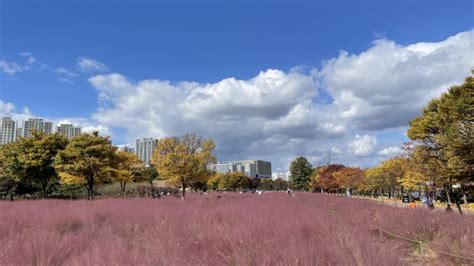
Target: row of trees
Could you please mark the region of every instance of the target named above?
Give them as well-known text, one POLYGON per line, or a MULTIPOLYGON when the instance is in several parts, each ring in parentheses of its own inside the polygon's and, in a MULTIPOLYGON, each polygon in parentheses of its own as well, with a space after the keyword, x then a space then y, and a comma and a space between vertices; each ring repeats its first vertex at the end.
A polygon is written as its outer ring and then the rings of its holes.
MULTIPOLYGON (((55 190, 66 191, 81 187, 86 188, 89 199, 93 199, 96 185, 112 182, 120 182, 122 195, 128 182, 149 180, 150 184, 158 175, 176 187, 181 188, 184 200, 186 188, 201 189, 219 189, 234 190, 259 187, 269 190, 282 188, 285 184, 279 181, 263 180, 256 185, 254 180, 237 173, 220 175, 215 175, 206 169, 209 163, 215 162, 216 158, 214 154, 215 144, 212 139, 205 139, 193 134, 176 137, 163 138, 159 140, 152 160, 153 167, 145 168, 135 155, 117 151, 108 138, 99 136, 98 133, 84 134, 69 141, 63 136, 36 133, 31 137, 0 147, 0 188, 12 197, 15 191, 19 193, 40 193, 43 197, 55 190)), ((411 121, 408 136, 413 141, 405 146, 406 155, 387 160, 372 168, 367 169, 353 168, 335 164, 315 168, 303 157, 296 158, 290 166, 292 189, 306 191, 322 191, 337 193, 398 196, 406 192, 422 188, 432 196, 443 190, 449 203, 454 202, 459 206, 460 195, 466 203, 474 181, 474 78, 468 77, 462 85, 452 87, 439 98, 432 100, 424 109, 422 115, 411 121)))
POLYGON ((250 178, 241 173, 216 174, 208 171, 207 165, 215 161, 214 149, 215 145, 212 139, 205 139, 193 134, 189 134, 179 137, 173 137, 163 138, 159 140, 152 158, 152 166, 145 167, 135 154, 119 151, 111 143, 109 138, 100 136, 96 133, 82 135, 69 140, 59 134, 45 135, 41 133, 34 133, 32 137, 23 139, 0 148, 0 190, 9 194, 13 198, 14 194, 38 194, 42 197, 51 196, 64 196, 84 189, 87 193, 87 198, 93 200, 96 193, 97 186, 114 182, 120 184, 122 197, 125 193, 127 184, 131 182, 139 182, 148 181, 153 187, 153 180, 158 178, 166 180, 168 184, 181 189, 183 200, 187 188, 198 190, 204 190, 209 189, 234 191, 248 189, 277 190, 283 190, 288 187, 288 183, 282 180, 260 179, 250 178))
POLYGON ((323 191, 331 193, 344 193, 351 194, 355 192, 364 195, 386 195, 390 197, 406 194, 410 196, 412 191, 424 191, 427 197, 433 198, 437 195, 446 199, 447 204, 455 202, 461 213, 460 202, 468 203, 469 195, 473 196, 474 174, 474 77, 468 77, 462 85, 452 87, 438 98, 432 100, 423 110, 423 114, 412 120, 407 134, 411 141, 404 146, 405 154, 382 162, 378 165, 367 169, 356 168, 335 164, 315 168, 303 157, 298 157, 291 164, 290 169, 294 190, 323 191))
POLYGON ((285 190, 289 187, 289 183, 283 179, 279 179, 273 180, 269 178, 260 179, 258 178, 251 178, 242 173, 238 172, 232 173, 226 173, 222 174, 218 173, 213 176, 209 179, 207 183, 207 187, 212 190, 224 190, 228 191, 249 190, 263 190, 267 191, 276 190, 278 191, 285 190))
POLYGON ((96 133, 90 134, 84 134, 75 138, 70 141, 63 136, 57 134, 47 135, 35 132, 32 137, 21 139, 0 148, 0 188, 4 194, 9 194, 12 201, 15 194, 40 194, 42 198, 59 191, 71 191, 84 187, 87 191, 88 199, 94 199, 94 187, 98 184, 113 182, 120 182, 122 195, 128 182, 145 179, 147 175, 142 162, 133 154, 117 151, 108 138, 102 137, 96 133))

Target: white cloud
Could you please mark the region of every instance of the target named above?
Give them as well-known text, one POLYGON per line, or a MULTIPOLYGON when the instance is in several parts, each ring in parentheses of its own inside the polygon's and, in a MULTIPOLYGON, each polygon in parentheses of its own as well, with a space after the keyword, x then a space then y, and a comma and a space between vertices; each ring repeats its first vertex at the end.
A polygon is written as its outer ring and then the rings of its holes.
MULTIPOLYGON (((131 142, 138 137, 161 137, 192 132, 216 139, 219 159, 234 159, 257 158, 271 160, 275 168, 285 168, 296 155, 304 155, 314 164, 325 163, 331 154, 331 162, 365 166, 373 164, 389 156, 395 156, 402 152, 398 146, 407 138, 398 130, 407 126, 409 120, 419 114, 422 107, 433 97, 437 97, 451 85, 460 83, 474 65, 474 57, 468 56, 474 49, 474 31, 467 31, 441 41, 430 43, 422 42, 404 46, 386 39, 375 40, 370 48, 358 54, 343 52, 338 56, 327 60, 320 69, 295 68, 287 72, 275 69, 265 70, 246 80, 231 77, 212 83, 205 84, 192 81, 173 82, 157 79, 148 79, 135 82, 120 73, 94 75, 88 80, 98 93, 100 106, 91 118, 68 118, 88 132, 98 130, 107 135, 116 129, 123 130, 125 136, 120 142, 131 142), (322 103, 318 99, 328 94, 332 100, 322 103), (378 140, 385 146, 382 150, 377 149, 378 140), (398 133, 390 132, 396 129, 398 133)), ((77 59, 77 71, 70 71, 65 68, 54 69, 59 78, 72 83, 80 71, 89 73, 107 71, 107 66, 93 59, 83 57, 77 59)), ((25 53, 26 63, 22 65, 0 60, 0 70, 10 75, 20 72, 36 62, 25 53)), ((1 113, 14 112, 14 106, 8 103, 0 102, 1 113)))
POLYGON ((36 62, 36 59, 31 53, 27 52, 23 52, 19 54, 22 55, 20 56, 26 57, 27 61, 26 64, 31 65, 36 62))
POLYGON ((216 139, 220 159, 260 158, 273 161, 276 167, 285 167, 295 155, 306 155, 314 164, 326 160, 330 153, 332 162, 363 165, 373 164, 390 155, 398 153, 395 147, 405 140, 406 136, 399 134, 384 141, 384 135, 387 131, 406 127, 408 123, 432 97, 438 96, 451 85, 461 82, 474 64, 473 57, 464 56, 472 51, 474 31, 461 33, 436 43, 418 43, 406 46, 384 39, 375 41, 367 51, 354 55, 344 52, 337 57, 327 61, 321 69, 314 69, 307 75, 295 69, 288 72, 274 69, 264 70, 251 79, 243 80, 232 77, 208 84, 186 81, 173 83, 165 80, 151 79, 134 82, 119 73, 92 76, 89 81, 99 94, 100 107, 91 119, 109 128, 125 129, 126 136, 121 142, 129 142, 138 137, 160 137, 193 132, 216 139), (317 101, 322 89, 334 100, 323 104, 317 101), (389 147, 376 153, 379 134, 383 143, 389 147))
POLYGON ((99 72, 108 71, 108 67, 104 64, 96 60, 90 58, 84 57, 79 57, 77 60, 77 66, 80 71, 87 72, 99 72))
POLYGON ((25 120, 32 116, 31 112, 27 107, 23 107, 21 111, 19 112, 14 104, 9 102, 5 102, 0 99, 0 117, 5 116, 12 117, 14 120, 19 121, 25 120))
POLYGON ((392 157, 396 156, 401 155, 404 153, 403 149, 397 146, 392 146, 383 149, 378 152, 378 154, 384 156, 388 157, 392 157))
POLYGON ((377 145, 377 141, 376 137, 372 136, 366 134, 366 135, 361 136, 357 134, 353 140, 348 144, 350 150, 353 155, 362 157, 365 156, 369 156, 373 154, 374 154, 377 145))
POLYGON ((335 111, 339 113, 340 119, 354 124, 357 128, 374 130, 407 125, 407 121, 420 113, 421 108, 432 98, 438 96, 452 84, 460 83, 474 65, 474 30, 460 33, 440 42, 432 43, 421 42, 406 46, 399 45, 392 41, 385 39, 376 40, 371 48, 357 55, 352 55, 344 51, 336 58, 328 60, 321 70, 314 70, 313 74, 321 81, 324 87, 334 99, 333 104, 335 111))
POLYGON ((24 67, 14 62, 10 62, 3 60, 1 60, 0 63, 0 70, 6 74, 11 75, 13 75, 19 72, 21 72, 25 70, 24 67))
POLYGON ((56 73, 62 76, 67 76, 65 77, 73 78, 78 76, 78 74, 68 70, 62 67, 60 67, 55 70, 56 73))
POLYGON ((0 114, 3 115, 7 115, 11 113, 15 110, 15 106, 12 103, 4 102, 1 100, 0 101, 0 114))
POLYGON ((78 78, 78 74, 74 72, 68 70, 63 67, 59 67, 54 70, 54 71, 57 75, 57 79, 62 82, 64 82, 72 85, 75 83, 74 80, 77 76, 78 78))
POLYGON ((6 60, 0 60, 0 71, 10 76, 27 70, 31 69, 31 67, 36 61, 35 57, 30 53, 28 52, 23 52, 19 54, 19 55, 26 58, 26 62, 24 63, 11 62, 6 60))

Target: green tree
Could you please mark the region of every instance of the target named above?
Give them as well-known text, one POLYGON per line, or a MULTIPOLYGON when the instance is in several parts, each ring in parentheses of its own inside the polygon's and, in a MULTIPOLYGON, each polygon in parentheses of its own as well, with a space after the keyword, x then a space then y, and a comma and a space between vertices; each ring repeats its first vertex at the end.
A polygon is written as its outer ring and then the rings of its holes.
POLYGON ((216 173, 216 174, 209 178, 207 184, 209 189, 216 190, 220 189, 219 188, 219 184, 223 181, 221 181, 222 177, 222 174, 216 173))
POLYGON ((213 139, 204 139, 194 134, 188 134, 181 137, 170 137, 159 140, 156 149, 152 158, 152 162, 156 167, 158 171, 163 178, 167 179, 169 183, 182 188, 182 199, 185 199, 185 194, 186 188, 191 186, 195 182, 207 182, 211 174, 207 167, 208 163, 215 162, 214 150, 215 146, 213 139))
POLYGON ((273 189, 276 190, 284 190, 288 189, 288 182, 280 178, 279 178, 273 181, 273 189))
POLYGON ((57 134, 46 135, 35 131, 31 137, 19 140, 16 145, 18 146, 21 151, 20 162, 23 169, 24 179, 40 189, 43 197, 46 197, 48 188, 52 181, 57 180, 58 176, 53 165, 54 160, 59 151, 64 150, 68 142, 67 138, 61 135, 57 134))
POLYGON ((274 185, 272 179, 270 178, 262 178, 259 184, 259 189, 266 191, 270 191, 274 189, 274 185))
POLYGON ((231 172, 233 173, 229 173, 221 174, 219 180, 219 189, 223 189, 235 191, 248 188, 250 185, 250 179, 245 174, 238 172, 231 172))
POLYGON ((95 185, 104 183, 111 180, 113 176, 116 159, 116 148, 111 143, 109 138, 99 136, 97 131, 92 134, 83 134, 72 139, 63 151, 60 151, 56 157, 54 165, 59 174, 62 183, 69 185, 84 185, 87 189, 89 201, 94 199, 94 189, 95 185))
POLYGON ((140 179, 149 183, 152 188, 153 186, 153 181, 159 178, 159 174, 154 165, 150 164, 150 165, 143 168, 141 173, 140 175, 140 179))
POLYGON ((0 186, 4 193, 9 194, 12 201, 13 201, 16 188, 19 184, 24 174, 20 159, 20 150, 17 143, 11 143, 0 147, 0 186))
POLYGON ((298 190, 305 191, 309 189, 311 176, 312 176, 313 170, 312 166, 305 157, 301 156, 297 157, 294 161, 293 160, 290 166, 290 170, 292 185, 294 190, 298 190))
POLYGON ((454 194, 453 185, 458 184, 465 187, 474 181, 474 79, 472 76, 465 79, 464 84, 452 87, 438 98, 432 100, 423 110, 422 115, 410 121, 410 127, 408 131, 408 137, 414 141, 416 145, 419 145, 425 154, 440 165, 438 171, 440 175, 442 184, 446 191, 449 205, 451 197, 455 198, 458 209, 462 213, 458 199, 454 194))

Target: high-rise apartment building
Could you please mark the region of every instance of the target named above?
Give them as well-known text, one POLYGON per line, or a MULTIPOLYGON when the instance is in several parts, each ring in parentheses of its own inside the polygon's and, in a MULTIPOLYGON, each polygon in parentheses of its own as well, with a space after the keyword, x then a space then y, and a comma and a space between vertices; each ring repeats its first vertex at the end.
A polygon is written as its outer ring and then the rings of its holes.
POLYGON ((0 127, 0 145, 5 145, 9 143, 14 142, 16 137, 16 123, 17 122, 13 121, 11 117, 2 117, 0 127))
POLYGON ((52 132, 52 122, 49 122, 39 118, 31 118, 26 121, 23 122, 22 134, 22 138, 23 137, 27 138, 33 135, 31 134, 36 131, 37 132, 41 132, 47 135, 51 134, 52 132))
POLYGON ((79 127, 75 127, 71 124, 60 124, 56 129, 56 131, 57 133, 65 136, 69 139, 73 139, 72 138, 81 134, 81 128, 79 127))
POLYGON ((150 165, 152 156, 157 144, 157 140, 152 138, 144 138, 140 139, 136 139, 136 146, 135 150, 138 157, 141 160, 146 164, 144 165, 150 165))
POLYGON ((261 178, 272 178, 271 162, 269 162, 258 160, 243 160, 239 161, 220 162, 213 164, 208 164, 208 170, 220 173, 240 172, 250 177, 261 178))

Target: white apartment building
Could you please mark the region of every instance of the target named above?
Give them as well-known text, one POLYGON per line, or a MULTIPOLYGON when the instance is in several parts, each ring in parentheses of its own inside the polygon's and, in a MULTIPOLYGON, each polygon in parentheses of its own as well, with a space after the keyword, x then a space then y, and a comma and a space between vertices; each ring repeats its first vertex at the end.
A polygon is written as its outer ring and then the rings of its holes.
POLYGON ((71 124, 60 124, 56 129, 56 133, 60 134, 67 137, 68 139, 72 139, 72 138, 81 134, 81 128, 79 127, 75 127, 71 124))
POLYGON ((213 164, 208 164, 208 170, 220 173, 240 172, 250 177, 261 178, 272 178, 271 163, 272 162, 268 162, 259 160, 243 160, 241 161, 236 161, 220 162, 213 164))
POLYGON ((151 159, 155 150, 157 144, 157 140, 152 138, 144 138, 140 139, 136 139, 136 146, 135 150, 138 157, 141 160, 146 164, 144 165, 150 165, 151 163, 151 159))
POLYGON ((13 118, 9 117, 2 117, 0 127, 0 145, 5 145, 9 143, 14 142, 16 138, 16 122, 11 119, 13 118))
POLYGON ((22 137, 26 138, 31 137, 33 132, 37 131, 38 132, 42 132, 47 135, 52 133, 52 122, 49 122, 39 118, 31 118, 23 122, 22 135, 22 137))

